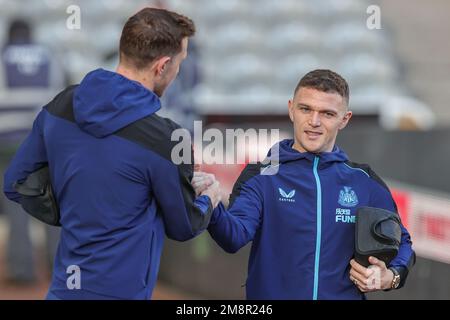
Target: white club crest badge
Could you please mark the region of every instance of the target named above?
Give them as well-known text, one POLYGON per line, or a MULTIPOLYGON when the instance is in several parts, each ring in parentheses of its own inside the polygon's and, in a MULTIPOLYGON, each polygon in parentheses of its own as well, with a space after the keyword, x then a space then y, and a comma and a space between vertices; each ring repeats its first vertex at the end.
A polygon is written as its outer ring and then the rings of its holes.
POLYGON ((357 205, 359 203, 358 198, 354 190, 353 191, 351 187, 344 186, 344 188, 340 191, 339 196, 338 202, 341 206, 346 207, 353 207, 357 205))

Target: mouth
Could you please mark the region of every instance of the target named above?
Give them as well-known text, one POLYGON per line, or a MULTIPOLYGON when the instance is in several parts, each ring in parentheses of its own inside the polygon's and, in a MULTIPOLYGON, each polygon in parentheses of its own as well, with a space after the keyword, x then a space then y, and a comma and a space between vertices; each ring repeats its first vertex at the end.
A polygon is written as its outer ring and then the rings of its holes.
POLYGON ((324 133, 315 131, 308 130, 303 131, 305 132, 305 134, 309 137, 307 138, 314 139, 319 137, 324 133))

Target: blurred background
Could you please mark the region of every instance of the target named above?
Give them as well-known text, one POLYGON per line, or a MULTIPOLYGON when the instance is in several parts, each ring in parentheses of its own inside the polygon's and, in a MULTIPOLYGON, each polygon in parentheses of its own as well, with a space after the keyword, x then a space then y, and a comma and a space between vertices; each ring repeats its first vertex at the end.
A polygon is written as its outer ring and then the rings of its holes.
MULTIPOLYGON (((76 1, 56 0, 26 1, 0 0, 0 173, 4 169, 30 128, 35 115, 62 87, 79 82, 87 72, 100 67, 114 71, 118 61, 117 50, 122 27, 128 17, 147 5, 164 7, 189 16, 196 22, 198 33, 190 43, 188 59, 183 64, 179 76, 164 96, 162 114, 170 117, 185 127, 192 129, 194 120, 203 120, 203 129, 216 128, 222 131, 234 128, 279 129, 281 138, 293 136, 287 112, 287 102, 300 78, 307 72, 317 68, 329 68, 343 75, 350 84, 350 108, 355 112, 351 124, 339 135, 338 142, 353 161, 367 163, 388 182, 399 207, 403 222, 410 231, 418 259, 404 289, 395 292, 370 294, 368 299, 450 299, 450 109, 448 105, 450 98, 450 3, 446 0, 198 0, 168 0, 164 1, 116 0, 76 1)), ((249 245, 233 255, 224 253, 205 232, 194 240, 184 243, 166 242, 160 270, 159 283, 154 294, 155 299, 244 299, 249 245)), ((14 204, 5 200, 2 193, 0 197, 0 299, 43 299, 49 284, 52 261, 58 238, 58 229, 43 226, 30 218, 14 204)), ((215 173, 223 187, 226 198, 244 165, 212 165, 203 165, 204 170, 215 173)), ((258 153, 266 153, 269 146, 259 146, 258 153)))

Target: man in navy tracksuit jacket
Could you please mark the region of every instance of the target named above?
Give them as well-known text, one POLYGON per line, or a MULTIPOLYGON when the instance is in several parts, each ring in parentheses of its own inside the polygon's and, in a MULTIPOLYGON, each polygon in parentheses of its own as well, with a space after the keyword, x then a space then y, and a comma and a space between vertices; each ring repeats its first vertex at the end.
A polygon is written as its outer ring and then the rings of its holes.
MULTIPOLYGON (((249 261, 246 289, 248 299, 363 299, 365 292, 374 291, 368 282, 373 271, 358 264, 352 259, 354 253, 355 215, 359 206, 377 207, 396 212, 396 206, 388 188, 378 176, 367 166, 350 162, 346 154, 335 145, 337 132, 344 128, 351 116, 348 110, 348 85, 340 76, 330 70, 315 70, 306 75, 296 88, 293 101, 289 101, 289 115, 294 124, 294 140, 282 140, 269 154, 269 158, 278 165, 249 164, 241 174, 233 189, 228 209, 221 204, 215 209, 208 229, 212 237, 226 252, 234 253, 252 240, 252 246, 249 261)), ((381 280, 379 289, 389 289, 403 286, 409 270, 415 260, 408 232, 403 226, 399 254, 386 268, 384 262, 371 258, 370 263, 379 266, 381 280)))
POLYGON ((182 241, 192 238, 207 227, 213 208, 213 195, 206 193, 197 197, 190 183, 193 175, 192 164, 175 165, 171 160, 171 151, 174 144, 171 140, 171 132, 179 127, 176 123, 155 114, 161 108, 159 97, 177 74, 179 65, 186 55, 188 38, 195 31, 191 19, 164 10, 144 9, 129 20, 124 28, 121 41, 121 61, 117 73, 99 69, 88 74, 79 85, 67 88, 43 109, 36 118, 32 131, 20 148, 5 175, 4 191, 9 199, 20 203, 21 197, 13 188, 13 183, 23 181, 30 173, 48 164, 53 188, 60 209, 62 230, 48 299, 150 299, 157 277, 164 237, 182 241), (133 39, 137 33, 141 42, 149 39, 145 46, 133 39), (148 66, 136 69, 142 62, 148 66), (152 40, 158 43, 152 50, 152 40), (156 30, 159 24, 164 31, 156 30), (150 51, 162 49, 162 53, 150 51))

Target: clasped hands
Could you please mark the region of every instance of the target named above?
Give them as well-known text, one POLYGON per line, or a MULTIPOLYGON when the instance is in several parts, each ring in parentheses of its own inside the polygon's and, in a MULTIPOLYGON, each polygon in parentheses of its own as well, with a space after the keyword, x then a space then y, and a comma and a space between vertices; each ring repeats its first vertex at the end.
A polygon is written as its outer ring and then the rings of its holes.
POLYGON ((214 209, 221 200, 220 183, 216 179, 214 175, 209 173, 198 171, 194 171, 193 179, 190 181, 193 187, 197 196, 206 195, 210 198, 214 209))

